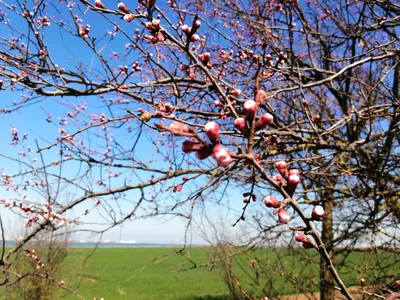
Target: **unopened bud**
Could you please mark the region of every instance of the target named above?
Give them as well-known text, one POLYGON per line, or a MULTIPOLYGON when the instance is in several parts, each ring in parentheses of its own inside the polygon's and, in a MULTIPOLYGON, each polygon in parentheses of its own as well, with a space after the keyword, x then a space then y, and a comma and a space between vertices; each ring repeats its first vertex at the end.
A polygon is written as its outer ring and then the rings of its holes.
POLYGON ((99 8, 104 9, 105 7, 103 3, 99 0, 95 0, 95 6, 99 8))
POLYGON ((220 139, 219 130, 219 125, 215 122, 211 121, 206 124, 204 128, 205 128, 205 132, 208 137, 212 143, 218 143, 220 139))
POLYGON ((200 38, 198 34, 194 34, 190 39, 191 42, 195 42, 200 40, 200 38))
POLYGON ((273 124, 273 117, 272 115, 268 113, 264 113, 257 122, 257 126, 263 129, 267 126, 273 124))
POLYGON ((316 206, 315 205, 312 211, 312 219, 317 221, 321 221, 323 218, 325 212, 324 211, 323 207, 319 205, 316 206))
POLYGON ((127 14, 131 13, 130 12, 128 8, 124 3, 120 2, 117 7, 118 7, 118 9, 127 14))
POLYGON ((214 103, 215 106, 219 107, 223 107, 223 105, 220 100, 215 100, 214 103))
POLYGON ((229 165, 233 160, 229 153, 229 151, 220 144, 218 144, 213 147, 212 157, 217 161, 218 165, 225 167, 229 165))
POLYGON ((288 176, 293 175, 295 175, 299 176, 300 175, 300 171, 296 169, 292 169, 288 171, 288 176))
POLYGON ((255 101, 260 104, 264 102, 266 100, 267 96, 266 92, 263 90, 258 90, 255 97, 255 101))
POLYGON ((295 190, 297 186, 300 181, 300 177, 297 175, 290 175, 288 178, 287 183, 290 190, 290 191, 294 191, 295 190))
POLYGON ((244 103, 243 110, 247 117, 253 118, 255 115, 257 106, 256 102, 252 100, 249 100, 244 103))
POLYGON ((126 14, 126 16, 125 14, 123 18, 124 20, 124 21, 128 22, 128 23, 132 21, 134 19, 134 15, 132 14, 126 14))
POLYGON ((152 25, 153 29, 159 29, 160 27, 160 20, 156 19, 152 20, 152 25))
POLYGON ((295 240, 299 242, 309 242, 309 238, 302 232, 297 232, 295 236, 295 240))
POLYGON ((238 96, 241 94, 241 90, 239 89, 235 89, 232 93, 233 95, 237 97, 238 96))
POLYGON ((280 206, 280 202, 273 196, 267 196, 265 197, 264 198, 264 203, 267 207, 274 208, 278 208, 280 206))
POLYGON ((366 283, 365 279, 360 279, 360 281, 359 282, 361 287, 365 286, 365 281, 366 283))
POLYGON ((181 26, 181 30, 187 34, 190 33, 190 29, 188 25, 184 24, 186 25, 183 25, 181 26))
POLYGON ((279 209, 278 214, 278 218, 280 223, 282 224, 286 224, 290 221, 291 217, 290 216, 286 210, 282 208, 283 209, 279 209))
POLYGON ((234 123, 234 127, 242 133, 242 134, 247 135, 248 133, 248 127, 246 122, 246 118, 242 117, 240 117, 236 119, 234 123))
POLYGON ((283 177, 287 177, 288 176, 287 163, 284 161, 279 161, 275 163, 275 167, 283 177))
POLYGON ((189 127, 187 125, 177 122, 173 122, 169 127, 169 128, 174 134, 183 133, 181 132, 185 133, 189 131, 189 127))
POLYGON ((284 161, 279 161, 275 163, 275 167, 278 171, 281 170, 286 170, 287 168, 287 163, 284 161))
POLYGON ((201 24, 201 21, 198 20, 197 19, 193 25, 193 27, 196 31, 200 28, 201 24))
POLYGON ((283 178, 281 174, 277 174, 273 175, 272 179, 278 182, 282 182, 283 180, 283 178))

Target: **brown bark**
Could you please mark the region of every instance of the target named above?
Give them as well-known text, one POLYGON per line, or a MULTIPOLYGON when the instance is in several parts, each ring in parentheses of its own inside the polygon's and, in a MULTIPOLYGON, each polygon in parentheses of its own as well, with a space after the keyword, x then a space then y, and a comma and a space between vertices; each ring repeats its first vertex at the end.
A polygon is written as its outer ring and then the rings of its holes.
MULTIPOLYGON (((333 201, 332 197, 326 197, 323 205, 325 211, 325 215, 323 220, 322 239, 327 251, 333 261, 333 201)), ((334 300, 335 296, 334 281, 327 266, 326 267, 326 262, 321 255, 320 262, 320 300, 334 300)))

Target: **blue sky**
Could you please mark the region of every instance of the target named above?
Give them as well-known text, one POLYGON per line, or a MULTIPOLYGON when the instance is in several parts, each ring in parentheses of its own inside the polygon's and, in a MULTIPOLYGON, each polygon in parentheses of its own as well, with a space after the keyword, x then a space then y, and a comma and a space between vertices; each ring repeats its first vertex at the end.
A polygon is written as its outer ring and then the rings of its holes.
MULTIPOLYGON (((74 119, 68 117, 68 112, 73 112, 77 104, 88 106, 84 113, 76 117, 81 121, 89 122, 92 115, 100 115, 103 111, 108 118, 112 110, 113 117, 125 116, 127 107, 135 111, 139 106, 131 103, 109 106, 109 101, 117 99, 119 95, 111 94, 108 99, 95 96, 83 98, 68 97, 43 99, 39 103, 21 108, 11 114, 1 114, 0 128, 4 134, 0 136, 1 153, 11 157, 18 157, 24 162, 40 167, 42 158, 46 165, 58 160, 60 147, 54 147, 39 154, 32 153, 25 157, 19 157, 18 153, 26 152, 28 147, 36 151, 36 140, 40 147, 45 147, 55 142, 60 135, 58 131, 60 127, 65 128, 71 134, 83 126, 74 119), (17 128, 21 135, 26 132, 29 139, 16 146, 10 144, 11 128, 17 128), (60 122, 66 119, 67 125, 60 126, 60 122), (47 122, 50 115, 52 122, 47 122)), ((86 66, 86 75, 93 79, 96 74, 101 74, 97 80, 101 80, 103 75, 99 61, 81 38, 72 36, 54 24, 44 29, 44 38, 47 43, 48 50, 54 63, 68 70, 76 71, 79 64, 86 66)), ((134 240, 148 242, 179 243, 183 241, 186 222, 182 219, 166 216, 130 222, 112 229, 103 235, 103 239, 120 240, 134 240)), ((91 24, 90 34, 97 37, 98 47, 104 57, 115 69, 120 65, 130 65, 140 57, 140 52, 131 51, 124 59, 126 39, 119 32, 114 38, 106 34, 106 30, 113 31, 113 26, 102 17, 92 11, 81 12, 76 7, 73 12, 83 19, 82 25, 91 24), (112 52, 117 52, 120 56, 114 56, 112 52)), ((243 203, 242 193, 248 191, 248 187, 232 185, 228 189, 228 195, 221 204, 204 204, 211 220, 218 224, 221 220, 230 228, 240 214, 243 203)), ((143 160, 153 160, 153 166, 164 169, 169 167, 166 161, 171 150, 180 152, 179 146, 174 149, 165 149, 165 157, 154 152, 155 147, 150 136, 146 134, 139 140, 139 145, 132 157, 136 156, 143 160)), ((82 228, 99 228, 107 213, 93 206, 91 199, 75 208, 68 216, 73 219, 77 218, 81 222, 85 223, 82 228), (87 216, 83 215, 86 209, 92 210, 87 216)), ((86 133, 77 136, 76 142, 82 141, 93 150, 103 152, 107 146, 103 139, 96 138, 96 135, 103 136, 104 132, 95 128, 90 131, 90 138, 86 133)), ((117 178, 109 178, 112 187, 136 182, 153 175, 148 172, 139 171, 134 174, 128 168, 117 178)), ((74 26, 67 21, 71 18, 66 7, 55 2, 46 9, 49 17, 55 16, 54 20, 66 22, 65 28, 76 33, 74 26)), ((112 207, 125 212, 132 210, 132 204, 139 196, 138 191, 128 193, 115 202, 112 197, 101 199, 105 203, 109 203, 112 207)), ((116 140, 127 150, 136 138, 137 132, 127 133, 126 130, 110 128, 106 138, 116 140)), ((112 168, 108 171, 94 167, 80 183, 96 190, 102 189, 95 184, 97 180, 107 178, 106 173, 111 171, 119 173, 120 169, 112 168)), ((81 196, 82 192, 70 185, 61 186, 58 201, 66 203, 81 196)), ((69 161, 61 171, 70 181, 82 174, 84 170, 81 163, 69 161)), ((1 90, 0 95, 2 108, 12 107, 12 101, 20 101, 20 91, 1 90)), ((23 165, 0 157, 0 167, 3 173, 14 174, 27 168, 23 165)), ((184 198, 196 187, 186 185, 180 195, 167 193, 156 196, 168 205, 173 205, 175 195, 184 198)), ((144 28, 138 23, 125 23, 116 16, 108 16, 134 36, 136 28, 144 28)), ((26 31, 25 20, 16 17, 13 12, 7 11, 10 24, 17 27, 21 32, 26 31)), ((45 200, 40 190, 30 189, 26 192, 30 200, 43 204, 45 200)), ((6 209, 0 207, 1 215, 11 224, 23 223, 6 209)), ((250 206, 249 215, 267 212, 260 200, 250 206)), ((8 199, 21 198, 23 193, 6 192, 5 187, 0 187, 1 197, 8 199)), ((4 23, 0 23, 0 30, 4 36, 15 36, 4 23)), ((73 239, 87 239, 88 233, 75 233, 73 239)), ((56 173, 60 171, 60 166, 50 166, 47 171, 56 173)), ((201 242, 201 237, 195 236, 192 242, 197 243, 201 242)), ((210 160, 205 163, 209 166, 215 166, 215 162, 210 160)), ((170 144, 171 138, 166 135, 162 138, 170 144)), ((242 229, 238 228, 227 230, 240 233, 242 229)), ((154 192, 148 189, 145 194, 149 196, 154 192)), ((188 207, 183 207, 182 212, 188 213, 188 207)), ((151 209, 151 204, 145 204, 145 209, 151 209)), ((199 222, 201 209, 195 219, 199 222)), ((183 138, 177 140, 177 146, 183 141, 183 138)), ((23 183, 24 178, 18 178, 19 183, 23 183)), ((168 184, 176 184, 181 181, 177 180, 168 184)), ((103 1, 108 6, 111 2, 103 1)), ((276 220, 271 216, 271 223, 276 220)), ((252 231, 251 227, 247 226, 248 230, 252 231)), ((22 234, 18 232, 9 235, 22 234)), ((205 183, 200 180, 197 184, 205 183)), ((217 43, 224 43, 218 39, 217 43)))

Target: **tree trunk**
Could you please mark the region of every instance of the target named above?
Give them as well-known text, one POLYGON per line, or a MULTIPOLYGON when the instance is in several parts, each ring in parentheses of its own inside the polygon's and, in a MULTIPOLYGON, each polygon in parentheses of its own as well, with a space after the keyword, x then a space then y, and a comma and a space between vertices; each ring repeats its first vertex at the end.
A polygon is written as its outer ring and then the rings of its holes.
MULTIPOLYGON (((324 203, 323 201, 323 205, 325 212, 322 227, 322 240, 332 260, 333 260, 333 228, 332 224, 333 216, 333 202, 332 195, 326 195, 324 203)), ((325 259, 321 255, 320 262, 320 300, 335 300, 334 293, 335 292, 334 285, 334 281, 326 265, 325 259)))

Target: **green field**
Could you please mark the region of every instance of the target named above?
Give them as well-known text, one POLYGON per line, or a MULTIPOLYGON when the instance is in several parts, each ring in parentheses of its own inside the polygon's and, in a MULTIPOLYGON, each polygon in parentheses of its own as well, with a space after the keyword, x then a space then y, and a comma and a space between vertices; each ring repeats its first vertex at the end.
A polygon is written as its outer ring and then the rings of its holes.
MULTIPOLYGON (((161 258, 174 250, 170 248, 98 248, 85 267, 82 263, 92 249, 78 248, 72 249, 65 262, 66 277, 65 281, 76 287, 80 294, 88 299, 103 297, 107 300, 112 299, 211 299, 225 299, 221 296, 227 295, 223 281, 217 275, 204 269, 187 270, 193 265, 183 261, 181 255, 174 255, 167 258, 161 258), (68 273, 73 274, 78 270, 78 278, 68 276, 68 273)), ((201 247, 190 250, 191 256, 194 260, 205 263, 207 256, 201 247)), ((64 299, 77 299, 69 296, 64 299)))
MULTIPOLYGON (((193 264, 179 255, 167 255, 180 248, 172 248, 99 248, 93 253, 93 248, 72 248, 68 250, 68 255, 64 261, 57 279, 65 281, 67 286, 76 291, 86 299, 102 298, 106 300, 117 299, 149 300, 156 299, 181 299, 198 300, 202 299, 217 300, 228 299, 229 292, 220 274, 223 269, 221 264, 217 264, 212 268, 192 268, 193 264)), ((318 254, 314 251, 280 249, 257 249, 244 256, 231 260, 232 265, 242 287, 253 295, 262 296, 266 290, 270 295, 278 295, 298 293, 307 289, 318 290, 318 254)), ((355 285, 361 276, 371 281, 382 275, 382 271, 373 271, 371 266, 378 266, 377 257, 383 265, 379 267, 390 267, 386 276, 397 274, 400 265, 395 255, 387 253, 382 253, 377 256, 366 253, 353 253, 347 260, 347 267, 343 267, 340 271, 344 282, 348 285, 355 285)), ((215 253, 212 248, 202 247, 188 249, 187 255, 198 264, 205 264, 215 253)), ((79 299, 56 287, 56 295, 51 299, 79 299)))

